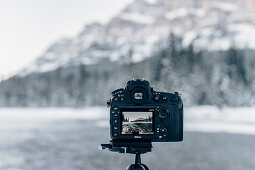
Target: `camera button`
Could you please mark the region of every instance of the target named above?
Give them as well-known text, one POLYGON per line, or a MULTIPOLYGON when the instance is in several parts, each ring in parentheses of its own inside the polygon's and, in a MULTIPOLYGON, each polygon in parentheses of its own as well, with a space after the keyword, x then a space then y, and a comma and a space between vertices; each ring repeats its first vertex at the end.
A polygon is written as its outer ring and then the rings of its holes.
POLYGON ((154 101, 157 102, 161 99, 160 98, 159 95, 154 95, 153 98, 154 101))
POLYGON ((161 128, 160 131, 162 134, 166 134, 167 133, 167 129, 165 128, 161 128))
POLYGON ((163 96, 162 99, 165 103, 167 101, 167 97, 165 96, 163 96))

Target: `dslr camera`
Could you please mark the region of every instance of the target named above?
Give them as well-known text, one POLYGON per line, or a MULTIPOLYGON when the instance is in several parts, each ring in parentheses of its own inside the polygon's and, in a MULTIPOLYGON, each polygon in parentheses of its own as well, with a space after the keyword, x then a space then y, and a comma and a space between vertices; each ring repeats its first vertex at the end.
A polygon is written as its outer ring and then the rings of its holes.
POLYGON ((150 85, 149 82, 143 79, 134 79, 129 81, 128 80, 126 87, 118 89, 112 92, 112 97, 107 103, 110 107, 110 132, 112 141, 123 142, 140 142, 144 141, 155 142, 175 142, 183 140, 183 104, 180 96, 178 92, 171 93, 155 91, 153 89, 150 85))

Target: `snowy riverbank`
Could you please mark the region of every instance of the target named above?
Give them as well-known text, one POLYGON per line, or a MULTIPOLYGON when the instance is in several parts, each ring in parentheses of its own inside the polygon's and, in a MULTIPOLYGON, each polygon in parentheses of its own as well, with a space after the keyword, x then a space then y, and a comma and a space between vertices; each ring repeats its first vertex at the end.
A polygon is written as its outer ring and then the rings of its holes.
MULTIPOLYGON (((7 132, 18 130, 35 128, 43 126, 48 123, 60 120, 89 120, 94 121, 96 126, 103 127, 108 127, 109 125, 108 116, 109 118, 109 112, 108 108, 102 107, 92 107, 90 108, 75 109, 71 108, 0 108, 0 133, 4 131, 7 132)), ((216 107, 212 106, 201 106, 195 107, 185 108, 184 113, 184 123, 185 131, 212 132, 222 132, 238 134, 250 134, 255 135, 255 107, 224 108, 220 109, 216 107)))

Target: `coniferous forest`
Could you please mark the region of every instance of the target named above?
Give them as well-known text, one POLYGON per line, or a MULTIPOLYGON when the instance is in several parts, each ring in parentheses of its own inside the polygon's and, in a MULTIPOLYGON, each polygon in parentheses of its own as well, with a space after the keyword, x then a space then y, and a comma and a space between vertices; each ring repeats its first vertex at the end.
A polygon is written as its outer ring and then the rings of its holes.
POLYGON ((185 47, 182 46, 182 39, 171 34, 169 37, 167 46, 163 48, 159 48, 152 56, 140 62, 136 63, 130 62, 127 55, 121 61, 113 62, 103 58, 98 64, 90 65, 78 65, 65 68, 58 68, 57 70, 41 73, 35 73, 24 76, 14 76, 0 83, 0 106, 5 107, 35 107, 54 106, 79 107, 101 105, 105 104, 107 99, 111 97, 111 91, 124 87, 128 80, 134 78, 146 78, 156 90, 173 92, 177 91, 181 93, 186 106, 197 105, 237 106, 247 106, 255 104, 255 62, 254 51, 249 49, 241 50, 233 47, 226 51, 215 51, 194 49, 192 45, 185 47))

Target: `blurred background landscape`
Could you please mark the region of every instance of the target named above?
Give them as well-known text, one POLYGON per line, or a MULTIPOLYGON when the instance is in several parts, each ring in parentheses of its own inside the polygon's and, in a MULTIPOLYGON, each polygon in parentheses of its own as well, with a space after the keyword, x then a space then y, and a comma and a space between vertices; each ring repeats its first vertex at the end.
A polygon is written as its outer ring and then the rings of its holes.
MULTIPOLYGON (((255 163, 253 157, 254 153, 255 129, 255 31, 255 0, 248 0, 127 0, 120 5, 112 1, 107 2, 104 11, 101 3, 97 1, 98 8, 103 11, 98 16, 99 21, 106 10, 111 11, 111 5, 115 12, 102 22, 98 21, 91 16, 88 23, 84 14, 85 25, 80 25, 80 31, 73 32, 70 37, 59 37, 47 45, 45 50, 38 55, 30 58, 29 63, 8 71, 2 69, 0 84, 0 153, 0 169, 85 169, 89 170, 104 169, 123 169, 133 161, 132 155, 121 155, 97 150, 97 145, 103 142, 108 142, 109 137, 108 122, 108 111, 105 107, 106 100, 111 97, 111 91, 123 87, 129 79, 142 77, 148 80, 155 90, 174 92, 181 92, 185 108, 185 134, 183 143, 165 144, 154 144, 154 152, 143 156, 145 161, 151 169, 203 169, 246 170, 253 169, 255 163)), ((0 51, 2 68, 7 64, 8 54, 0 51)), ((27 56, 19 54, 10 64, 14 65, 22 61, 27 56)), ((19 52, 19 43, 10 50, 19 52)), ((54 8, 55 13, 60 12, 61 8, 54 8)), ((80 7, 79 0, 72 3, 80 7)), ((33 4, 29 1, 24 1, 28 6, 33 4)), ((99 12, 94 4, 95 15, 99 12)), ((8 21, 7 13, 3 13, 8 21)), ((93 2, 85 1, 88 5, 93 2)), ((10 28, 10 34, 14 34, 10 28)), ((72 11, 67 14, 72 15, 72 11)))

